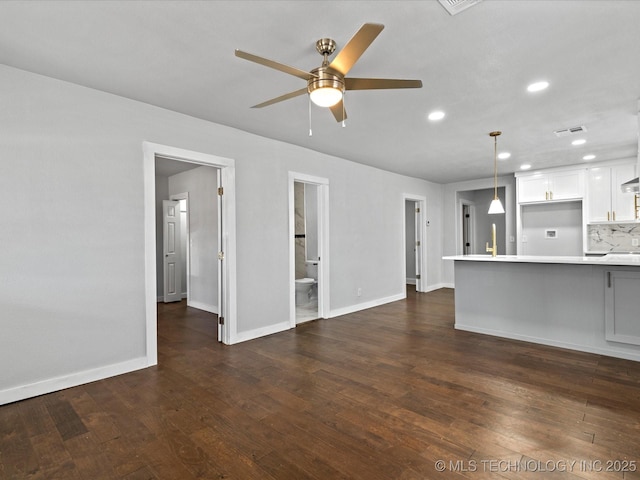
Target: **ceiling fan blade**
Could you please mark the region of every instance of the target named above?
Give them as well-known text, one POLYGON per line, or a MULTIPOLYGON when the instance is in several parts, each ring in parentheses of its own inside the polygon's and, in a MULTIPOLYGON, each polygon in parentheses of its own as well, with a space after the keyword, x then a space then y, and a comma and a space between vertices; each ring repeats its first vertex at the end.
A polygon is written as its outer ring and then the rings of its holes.
POLYGON ((346 75, 363 53, 385 27, 381 24, 365 23, 347 43, 330 64, 330 67, 338 71, 343 75, 346 75))
POLYGON ((345 86, 346 90, 358 90, 381 89, 415 88, 422 88, 422 80, 387 79, 367 78, 345 78, 345 86))
POLYGON ((256 105, 255 105, 250 108, 260 108, 264 107, 286 100, 308 93, 307 89, 306 87, 299 90, 288 93, 272 99, 256 105))
POLYGON ((344 108, 343 100, 341 100, 335 105, 331 107, 329 107, 331 111, 336 119, 337 122, 341 122, 344 120, 346 120, 347 116, 346 112, 344 108))
POLYGON ((234 54, 238 57, 269 67, 300 78, 306 80, 312 77, 317 77, 318 75, 302 70, 271 60, 255 55, 236 49, 234 54))

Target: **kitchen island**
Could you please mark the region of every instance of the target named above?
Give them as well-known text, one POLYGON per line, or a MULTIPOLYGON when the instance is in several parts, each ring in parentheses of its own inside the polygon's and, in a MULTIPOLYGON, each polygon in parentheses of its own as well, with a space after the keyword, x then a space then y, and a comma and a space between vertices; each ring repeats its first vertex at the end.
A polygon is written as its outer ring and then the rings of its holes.
POLYGON ((472 255, 443 257, 454 262, 455 282, 455 328, 462 330, 640 361, 640 255, 619 254, 596 257, 566 256, 508 256, 472 255))

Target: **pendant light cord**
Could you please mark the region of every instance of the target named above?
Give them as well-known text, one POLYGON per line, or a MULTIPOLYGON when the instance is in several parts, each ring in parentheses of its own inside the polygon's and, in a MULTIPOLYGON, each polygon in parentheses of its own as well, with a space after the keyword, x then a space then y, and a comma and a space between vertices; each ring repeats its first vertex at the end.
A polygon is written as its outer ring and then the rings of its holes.
POLYGON ((498 199, 497 192, 497 136, 494 136, 494 199, 498 199))
POLYGON ((308 104, 309 123, 309 134, 310 138, 312 135, 312 116, 311 109, 312 109, 311 102, 312 104, 310 96, 307 97, 309 97, 308 104))

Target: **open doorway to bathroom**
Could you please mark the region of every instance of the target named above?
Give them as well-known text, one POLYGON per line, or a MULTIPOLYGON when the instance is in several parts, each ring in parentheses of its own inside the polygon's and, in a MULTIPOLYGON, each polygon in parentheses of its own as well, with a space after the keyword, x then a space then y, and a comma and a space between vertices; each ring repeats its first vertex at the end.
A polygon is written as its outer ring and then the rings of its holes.
POLYGON ((403 194, 403 222, 405 270, 404 295, 409 287, 417 292, 425 292, 428 283, 426 276, 427 271, 426 240, 426 229, 429 223, 426 219, 426 197, 410 194, 403 194))
POLYGON ((291 326, 320 318, 326 318, 328 311, 328 214, 328 180, 290 172, 289 178, 290 228, 290 259, 291 297, 290 302, 291 326))

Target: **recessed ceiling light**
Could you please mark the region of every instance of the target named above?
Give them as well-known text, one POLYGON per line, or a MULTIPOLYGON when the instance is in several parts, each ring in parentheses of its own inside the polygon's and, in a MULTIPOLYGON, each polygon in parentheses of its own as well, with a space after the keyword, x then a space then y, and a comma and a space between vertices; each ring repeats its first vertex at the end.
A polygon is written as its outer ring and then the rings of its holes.
POLYGON ((530 84, 526 89, 530 92, 536 92, 544 90, 549 86, 549 82, 545 81, 539 81, 541 82, 537 82, 530 84))
POLYGON ((443 119, 445 115, 445 113, 441 111, 433 111, 428 115, 428 119, 432 121, 435 121, 443 119))
POLYGON ((521 170, 527 170, 531 168, 531 165, 529 164, 522 164, 520 167, 521 170))
POLYGON ((577 139, 573 141, 572 140, 572 145, 577 146, 582 145, 586 143, 586 140, 584 139, 577 139))
POLYGON ((502 152, 498 154, 498 158, 502 160, 504 160, 510 158, 511 154, 508 152, 502 152))
POLYGON ((597 157, 593 154, 588 154, 583 157, 583 160, 592 160, 596 158, 597 157))

